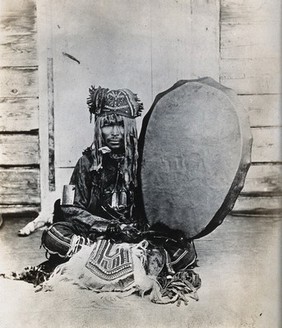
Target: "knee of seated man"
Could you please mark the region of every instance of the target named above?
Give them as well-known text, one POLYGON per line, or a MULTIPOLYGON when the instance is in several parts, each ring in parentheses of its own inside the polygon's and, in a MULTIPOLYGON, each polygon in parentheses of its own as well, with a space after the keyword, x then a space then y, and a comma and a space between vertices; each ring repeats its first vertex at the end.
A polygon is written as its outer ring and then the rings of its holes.
POLYGON ((71 223, 65 222, 59 222, 52 225, 46 230, 42 233, 41 244, 46 250, 50 255, 56 254, 63 258, 66 257, 71 245, 71 240, 74 234, 73 229, 71 223))
POLYGON ((193 241, 188 241, 186 247, 180 247, 173 244, 168 244, 167 250, 170 257, 171 262, 170 263, 172 267, 176 272, 185 270, 191 268, 192 268, 197 265, 197 255, 195 247, 193 241))

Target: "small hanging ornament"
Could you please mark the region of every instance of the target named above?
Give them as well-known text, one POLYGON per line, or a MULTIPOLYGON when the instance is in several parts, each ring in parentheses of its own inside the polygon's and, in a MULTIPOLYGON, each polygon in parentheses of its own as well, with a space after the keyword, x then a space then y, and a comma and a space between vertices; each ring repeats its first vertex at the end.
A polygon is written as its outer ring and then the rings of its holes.
POLYGON ((113 209, 117 209, 118 207, 118 195, 116 191, 115 191, 112 193, 111 206, 113 209))
POLYGON ((120 192, 119 199, 119 209, 122 209, 126 207, 127 205, 127 194, 125 190, 123 190, 120 192))

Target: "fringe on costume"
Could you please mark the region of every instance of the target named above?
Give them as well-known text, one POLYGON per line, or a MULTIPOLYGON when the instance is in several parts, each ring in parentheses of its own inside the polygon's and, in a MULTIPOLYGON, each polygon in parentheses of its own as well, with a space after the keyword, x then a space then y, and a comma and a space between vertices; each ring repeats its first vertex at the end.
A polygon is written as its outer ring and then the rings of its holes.
POLYGON ((102 239, 91 245, 82 245, 80 250, 77 252, 66 262, 57 266, 52 274, 44 272, 40 267, 29 267, 20 273, 13 273, 9 275, 2 274, 1 277, 17 280, 23 280, 38 285, 36 291, 51 291, 64 286, 65 283, 76 285, 82 289, 87 289, 99 293, 101 297, 114 295, 118 298, 122 298, 130 295, 136 293, 142 297, 148 296, 151 302, 158 304, 176 303, 178 307, 183 302, 186 306, 190 298, 198 302, 199 298, 197 292, 201 285, 201 280, 198 274, 191 269, 188 269, 175 273, 170 266, 170 259, 167 252, 155 247, 147 240, 143 240, 136 244, 124 243, 114 243, 110 240, 102 239))
POLYGON ((66 282, 77 285, 83 289, 88 289, 100 293, 117 293, 119 297, 125 297, 134 293, 139 294, 142 298, 149 293, 149 298, 153 303, 162 304, 175 303, 179 306, 182 302, 187 306, 189 297, 197 301, 199 300, 197 292, 201 285, 201 279, 192 269, 176 273, 172 273, 171 269, 163 271, 169 274, 158 274, 163 268, 162 263, 159 270, 149 270, 148 265, 149 242, 144 240, 137 244, 130 244, 126 243, 114 244, 107 240, 101 240, 90 246, 84 246, 67 262, 58 266, 48 280, 43 283, 42 290, 49 291, 55 289, 62 282, 66 282), (122 263, 122 258, 126 259, 122 263))
POLYGON ((127 244, 129 243, 113 244, 107 240, 101 240, 90 246, 84 246, 67 262, 58 266, 47 281, 43 285, 43 290, 53 290, 56 286, 62 282, 68 282, 79 286, 80 288, 92 290, 96 292, 122 292, 121 296, 126 296, 135 292, 143 294, 152 289, 157 277, 151 277, 147 275, 145 270, 147 241, 143 241, 138 244, 127 244), (123 256, 127 258, 127 262, 119 263, 123 256))

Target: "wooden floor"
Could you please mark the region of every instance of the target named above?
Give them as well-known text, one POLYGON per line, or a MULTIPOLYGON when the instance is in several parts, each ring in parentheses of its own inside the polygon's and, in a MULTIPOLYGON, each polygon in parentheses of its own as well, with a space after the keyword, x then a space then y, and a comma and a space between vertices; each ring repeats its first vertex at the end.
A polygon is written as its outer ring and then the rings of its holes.
MULTIPOLYGON (((281 218, 257 217, 248 218, 240 217, 227 217, 223 224, 209 235, 195 242, 199 259, 199 266, 196 270, 202 278, 202 286, 199 292, 200 302, 191 300, 187 306, 182 305, 178 308, 174 305, 156 305, 145 299, 135 296, 120 300, 97 299, 93 292, 86 290, 80 290, 75 286, 68 288, 62 292, 35 293, 32 286, 23 282, 13 281, 0 278, 1 301, 0 316, 0 327, 98 327, 220 327, 228 328, 243 327, 281 327, 280 306, 280 297, 281 285, 280 281, 281 245, 281 218)), ((41 232, 37 232, 28 237, 17 237, 17 231, 26 223, 28 219, 10 219, 5 221, 0 231, 0 245, 1 249, 0 260, 0 272, 12 270, 19 270, 28 265, 36 265, 45 259, 44 249, 39 249, 41 232)))

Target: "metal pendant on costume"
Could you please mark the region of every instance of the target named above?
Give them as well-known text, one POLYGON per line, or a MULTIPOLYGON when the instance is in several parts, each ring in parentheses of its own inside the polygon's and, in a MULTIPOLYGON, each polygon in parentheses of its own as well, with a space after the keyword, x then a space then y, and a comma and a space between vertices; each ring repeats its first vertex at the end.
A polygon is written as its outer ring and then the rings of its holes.
POLYGON ((123 209, 127 207, 128 204, 127 199, 127 195, 126 191, 121 191, 119 195, 119 209, 123 209))
POLYGON ((113 209, 117 209, 118 207, 118 194, 117 192, 113 192, 112 195, 111 202, 111 206, 113 209))
POLYGON ((115 191, 112 194, 111 203, 111 207, 116 210, 122 210, 126 208, 127 206, 127 194, 125 190, 123 190, 119 192, 115 191))

